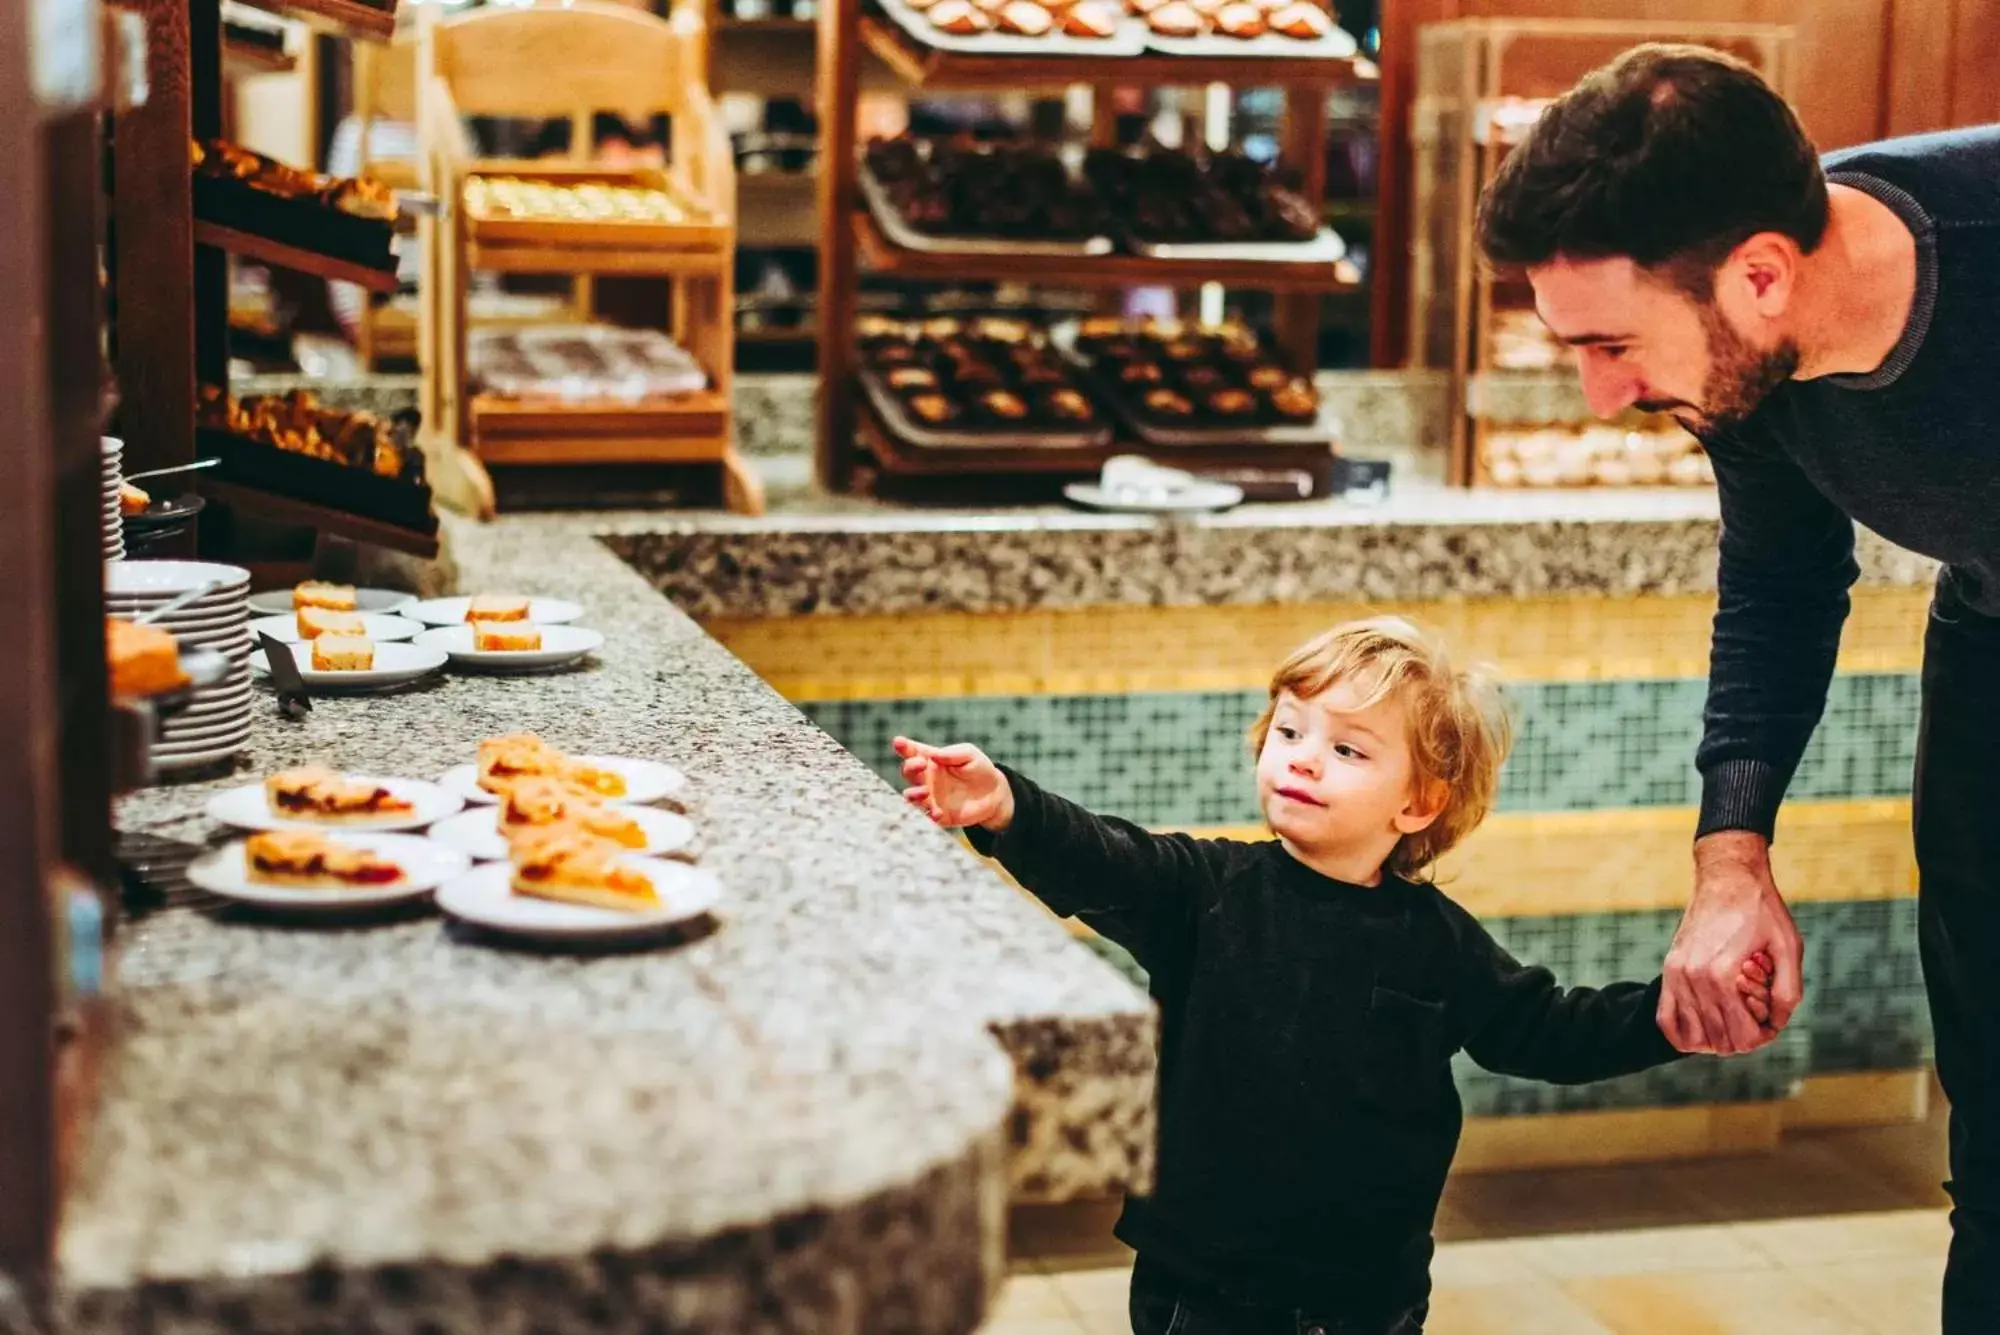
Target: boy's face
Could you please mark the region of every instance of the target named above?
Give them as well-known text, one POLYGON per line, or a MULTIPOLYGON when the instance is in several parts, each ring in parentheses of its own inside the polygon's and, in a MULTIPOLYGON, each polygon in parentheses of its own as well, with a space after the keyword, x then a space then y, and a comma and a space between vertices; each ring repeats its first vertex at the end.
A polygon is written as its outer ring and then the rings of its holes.
POLYGON ((1434 816, 1418 799, 1405 708, 1393 695, 1364 708, 1355 687, 1342 680, 1311 699, 1282 692, 1257 767, 1258 794, 1267 823, 1278 836, 1307 853, 1354 855, 1379 849, 1384 862, 1403 835, 1423 828, 1434 816))

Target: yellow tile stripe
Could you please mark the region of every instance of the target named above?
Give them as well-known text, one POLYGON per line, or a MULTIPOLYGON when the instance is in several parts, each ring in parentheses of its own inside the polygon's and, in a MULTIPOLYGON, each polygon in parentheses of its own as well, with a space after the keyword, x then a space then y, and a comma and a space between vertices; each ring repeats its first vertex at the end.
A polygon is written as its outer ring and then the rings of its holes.
MULTIPOLYGON (((1493 816, 1440 864, 1440 887, 1476 916, 1493 917, 1632 912, 1680 908, 1685 904, 1691 879, 1691 841, 1697 814, 1693 808, 1647 808, 1587 812, 1510 813, 1493 816)), ((1916 894, 1916 875, 1908 799, 1795 803, 1784 808, 1773 858, 1776 881, 1790 902, 1846 902, 1904 898, 1916 894)), ((1255 826, 1205 828, 1193 832, 1208 837, 1262 839, 1268 834, 1255 826)))
MULTIPOLYGON (((1380 604, 1313 603, 1243 606, 1131 607, 967 613, 714 619, 704 626, 782 694, 793 700, 822 700, 1260 689, 1286 652, 1332 624, 1384 611, 1409 615, 1440 630, 1464 656, 1493 662, 1511 680, 1530 681, 1696 677, 1706 675, 1712 596, 1631 597, 1567 596, 1380 604)), ((1916 589, 1858 589, 1840 657, 1841 672, 1914 672, 1919 664, 1928 591, 1916 589)))

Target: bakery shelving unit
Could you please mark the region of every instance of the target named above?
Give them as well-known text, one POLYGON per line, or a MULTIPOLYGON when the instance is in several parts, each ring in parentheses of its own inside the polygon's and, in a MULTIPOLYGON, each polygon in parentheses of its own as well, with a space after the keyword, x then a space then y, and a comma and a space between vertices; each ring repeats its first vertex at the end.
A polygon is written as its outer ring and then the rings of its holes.
MULTIPOLYGON (((821 275, 818 302, 820 389, 816 466, 821 483, 836 492, 877 485, 897 477, 961 478, 974 496, 982 478, 1041 476, 1052 480, 1094 472, 1111 453, 1136 448, 1124 443, 1098 449, 927 450, 891 439, 856 390, 853 332, 860 271, 937 282, 993 279, 1101 291, 1151 285, 1193 290, 1210 282, 1277 293, 1274 335, 1281 354, 1302 375, 1314 370, 1321 298, 1359 286, 1360 276, 1351 264, 1169 262, 1125 254, 1076 259, 1001 253, 940 257, 898 248, 881 235, 859 195, 856 102, 865 52, 914 91, 980 93, 1126 87, 1282 87, 1287 101, 1280 157, 1302 173, 1302 193, 1318 209, 1325 200, 1324 140, 1328 90, 1366 78, 1370 67, 1358 59, 1317 56, 1062 55, 972 54, 940 51, 918 42, 860 0, 828 0, 820 14, 819 69, 821 275)), ((1328 447, 1247 444, 1222 453, 1223 466, 1242 469, 1324 467, 1328 447)), ((1176 461, 1213 467, 1215 457, 1175 453, 1176 461)))
POLYGON ((706 29, 699 11, 685 6, 666 19, 594 0, 564 0, 421 21, 418 67, 419 141, 425 184, 448 202, 445 222, 427 227, 423 335, 426 456, 457 475, 450 492, 489 515, 495 506, 488 466, 713 465, 729 508, 754 513, 762 509, 761 484, 734 448, 731 403, 736 182, 729 145, 706 89, 706 29), (707 373, 709 385, 698 393, 633 400, 508 399, 477 391, 468 357, 470 276, 479 271, 504 274, 649 276, 671 280, 670 333, 707 373), (673 157, 665 172, 475 158, 461 130, 465 115, 570 118, 574 153, 588 153, 590 114, 600 110, 671 119, 673 157), (480 175, 517 175, 555 183, 610 179, 665 188, 691 211, 683 222, 607 222, 473 217, 463 205, 467 180, 480 175))
POLYGON ((1571 87, 1582 75, 1640 42, 1673 41, 1716 48, 1749 62, 1782 93, 1789 94, 1795 63, 1793 29, 1775 24, 1546 19, 1471 19, 1424 25, 1419 31, 1416 94, 1410 123, 1414 155, 1409 329, 1411 366, 1446 372, 1452 425, 1449 477, 1456 486, 1494 483, 1485 463, 1489 436, 1500 427, 1579 424, 1589 418, 1563 350, 1522 345, 1535 336, 1532 293, 1520 275, 1496 272, 1480 261, 1474 232, 1478 198, 1549 100, 1571 87))
MULTIPOLYGON (((219 0, 141 0, 134 6, 146 20, 151 91, 145 108, 115 118, 112 142, 112 242, 109 248, 121 429, 131 471, 189 463, 197 456, 197 385, 229 386, 227 255, 236 254, 319 277, 355 282, 373 291, 394 291, 395 272, 314 250, 308 238, 270 236, 197 214, 188 144, 223 133, 224 43, 219 0)), ((232 543, 231 523, 238 516, 430 557, 438 551, 434 514, 418 492, 426 523, 392 522, 352 507, 339 487, 328 488, 306 474, 362 472, 298 457, 298 485, 273 480, 287 458, 261 461, 254 478, 225 468, 200 475, 196 484, 216 503, 204 518, 204 543, 232 543)), ((395 30, 395 6, 351 0, 252 0, 255 8, 304 21, 315 30, 356 41, 386 42, 395 30)))

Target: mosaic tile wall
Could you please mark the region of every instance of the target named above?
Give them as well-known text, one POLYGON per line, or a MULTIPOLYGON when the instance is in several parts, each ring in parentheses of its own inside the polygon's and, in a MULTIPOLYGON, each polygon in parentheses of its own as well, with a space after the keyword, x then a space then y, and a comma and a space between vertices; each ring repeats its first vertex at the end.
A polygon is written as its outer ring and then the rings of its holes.
MULTIPOLYGON (((801 701, 807 715, 894 784, 897 771, 890 740, 900 733, 935 741, 970 741, 1056 791, 1094 808, 1160 827, 1249 824, 1258 819, 1244 734, 1265 701, 1258 691, 801 701)), ((1523 683, 1512 688, 1518 743, 1505 771, 1498 810, 1510 813, 1695 805, 1700 795, 1692 758, 1700 734, 1705 682, 1693 679, 1523 683)), ((1837 676, 1824 719, 1790 792, 1794 800, 1907 796, 1911 786, 1919 682, 1911 673, 1837 676)))

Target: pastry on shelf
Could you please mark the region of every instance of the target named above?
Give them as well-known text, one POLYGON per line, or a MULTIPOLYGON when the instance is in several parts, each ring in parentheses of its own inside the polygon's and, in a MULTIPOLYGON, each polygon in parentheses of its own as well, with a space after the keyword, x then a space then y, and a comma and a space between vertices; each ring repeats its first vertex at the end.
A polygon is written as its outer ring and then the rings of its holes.
POLYGON ((511 620, 494 621, 476 620, 471 623, 475 651, 481 652, 534 652, 543 649, 543 637, 540 628, 526 622, 511 620))
POLYGON ((1030 0, 1009 0, 998 13, 998 25, 1001 31, 1019 36, 1038 37, 1047 35, 1055 24, 1048 10, 1030 0))
POLYGON ((304 581, 294 586, 292 600, 295 611, 310 607, 334 611, 355 611, 358 607, 358 595, 355 586, 319 581, 304 581))
POLYGON ((326 672, 347 671, 369 671, 373 669, 376 647, 365 635, 325 634, 313 639, 311 662, 313 670, 326 672))
POLYGON ((1143 403, 1147 411, 1160 417, 1172 419, 1184 419, 1192 417, 1195 411, 1194 404, 1184 395, 1172 389, 1156 389, 1146 393, 1143 403))
POLYGON ((554 901, 627 912, 641 912, 660 908, 661 902, 657 889, 642 869, 625 860, 620 849, 578 827, 559 825, 525 835, 512 843, 513 872, 510 884, 514 894, 554 901))
POLYGON ((274 815, 335 823, 378 820, 384 817, 408 815, 414 811, 413 804, 380 784, 350 779, 324 766, 310 765, 282 771, 267 778, 263 784, 267 803, 274 815))
POLYGON ((201 428, 247 438, 285 451, 364 470, 377 476, 421 485, 423 478, 422 451, 405 447, 389 424, 367 412, 344 412, 325 409, 310 391, 294 390, 282 395, 251 396, 240 400, 211 384, 200 388, 196 423, 201 428))
MULTIPOLYGON (((1237 151, 1193 153, 1152 143, 1130 150, 1096 148, 1086 154, 1083 172, 1103 202, 1135 239, 1152 244, 1303 242, 1318 236, 1322 223, 1315 208, 1293 188, 1284 172, 1237 151)), ((1175 9, 1173 3, 1147 17, 1156 28, 1162 20, 1186 27, 1192 19, 1207 25, 1192 8, 1175 9)))
POLYGON ((1256 5, 1235 0, 1220 7, 1213 16, 1216 31, 1226 36, 1241 39, 1249 39, 1263 35, 1267 30, 1267 24, 1263 12, 1256 5))
MULTIPOLYGON (((1108 234, 1111 222, 1083 182, 1078 181, 1052 145, 1026 141, 995 144, 956 140, 920 140, 906 136, 870 142, 865 152, 865 167, 902 221, 913 230, 936 236, 1075 242, 1108 234)), ((933 23, 939 20, 957 0, 944 0, 929 13, 933 23)))
POLYGON ((310 830, 284 830, 254 834, 245 841, 246 877, 256 883, 299 889, 369 889, 393 886, 404 879, 404 871, 396 862, 365 850, 338 843, 323 835, 310 830))
POLYGON ((310 641, 329 634, 357 636, 366 634, 366 624, 360 613, 335 611, 310 606, 296 610, 295 617, 300 639, 310 641))
POLYGON ((1209 395, 1204 403, 1207 410, 1219 417, 1230 420, 1243 421, 1254 417, 1258 410, 1258 400, 1249 391, 1240 389, 1223 389, 1209 395))
POLYGON ((1270 392, 1269 399, 1273 409, 1280 417, 1296 422, 1312 421, 1317 418, 1320 404, 1318 394, 1307 381, 1301 379, 1290 382, 1270 392))
POLYGON ((1300 40, 1319 40, 1329 35, 1334 24, 1326 11, 1311 3, 1293 3, 1276 10, 1270 15, 1269 26, 1272 31, 1300 40))
POLYGON ((472 218, 540 222, 598 223, 625 222, 680 224, 694 220, 695 210, 662 187, 625 182, 540 180, 506 175, 472 175, 463 187, 464 208, 472 218))
POLYGON ((1170 0, 1146 16, 1146 21, 1153 32, 1161 36, 1186 38, 1199 36, 1207 29, 1207 20, 1186 0, 1170 0))
POLYGON ((969 0, 939 0, 927 13, 930 22, 941 31, 955 36, 972 36, 990 31, 994 23, 985 11, 969 0))
POLYGON ((1116 34, 1119 22, 1118 12, 1113 6, 1100 0, 1086 0, 1070 8, 1062 17, 1062 30, 1065 35, 1078 38, 1097 39, 1109 38, 1116 34))
POLYGON ((917 394, 906 401, 906 405, 912 414, 927 425, 944 426, 956 421, 960 414, 957 405, 947 396, 940 393, 917 394))
POLYGON ((180 664, 177 642, 170 633, 156 626, 138 624, 115 618, 106 618, 106 652, 111 696, 132 698, 147 697, 184 687, 190 679, 180 664))
POLYGON ((381 182, 363 178, 338 181, 322 190, 321 198, 334 209, 353 216, 392 223, 399 213, 394 191, 381 182))
POLYGON ((903 327, 901 341, 876 343, 862 352, 862 362, 878 388, 894 398, 914 424, 929 429, 1019 435, 1041 431, 1070 436, 1100 428, 1099 414, 1081 387, 1075 367, 1056 352, 1043 328, 1020 318, 987 316, 966 321, 936 320, 903 327), (908 349, 909 359, 888 360, 881 355, 888 348, 908 349))
POLYGON ((647 841, 643 829, 629 813, 580 793, 557 779, 529 778, 514 784, 501 803, 501 825, 510 840, 532 829, 573 822, 590 834, 630 848, 642 848, 647 841))

